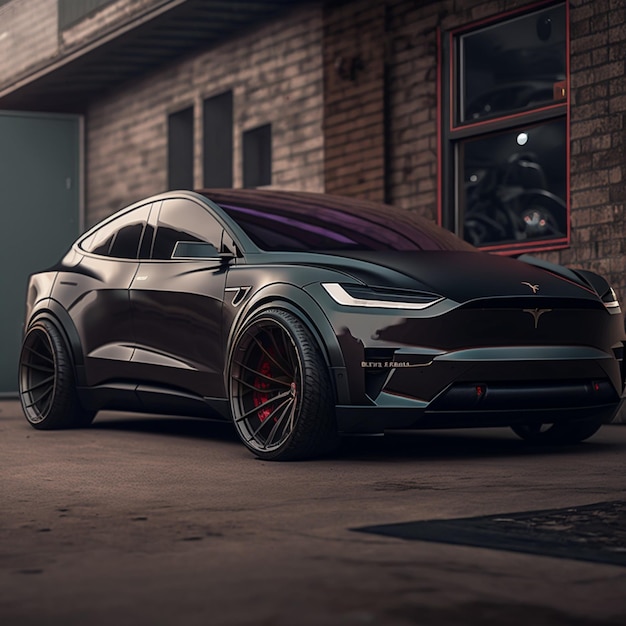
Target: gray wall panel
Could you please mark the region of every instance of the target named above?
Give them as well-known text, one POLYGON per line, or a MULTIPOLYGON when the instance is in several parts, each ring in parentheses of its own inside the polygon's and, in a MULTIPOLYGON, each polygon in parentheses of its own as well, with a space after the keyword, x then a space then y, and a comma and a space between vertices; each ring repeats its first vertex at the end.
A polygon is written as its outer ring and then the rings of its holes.
POLYGON ((0 112, 0 291, 2 303, 0 310, 0 394, 17 392, 17 367, 23 322, 26 287, 29 274, 52 265, 59 260, 79 233, 81 194, 80 171, 80 118, 71 116, 36 115, 6 112, 0 112))

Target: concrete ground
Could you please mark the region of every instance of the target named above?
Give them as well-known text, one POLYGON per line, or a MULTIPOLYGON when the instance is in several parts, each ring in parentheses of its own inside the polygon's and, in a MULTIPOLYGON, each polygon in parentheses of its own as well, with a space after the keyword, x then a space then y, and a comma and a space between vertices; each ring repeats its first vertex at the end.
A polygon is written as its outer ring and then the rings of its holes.
MULTIPOLYGON (((0 402, 0 622, 3 626, 246 625, 306 626, 399 625, 626 625, 626 567, 529 553, 428 541, 410 541, 352 530, 379 524, 510 514, 626 500, 626 426, 606 426, 586 444, 561 449, 528 447, 507 430, 437 431, 347 440, 336 456, 320 461, 283 464, 258 461, 240 445, 230 425, 193 420, 100 413, 90 430, 39 432, 27 425, 16 402, 0 402)), ((570 524, 550 528, 562 537, 571 531, 570 524)), ((626 519, 619 518, 606 528, 626 529, 626 519)))

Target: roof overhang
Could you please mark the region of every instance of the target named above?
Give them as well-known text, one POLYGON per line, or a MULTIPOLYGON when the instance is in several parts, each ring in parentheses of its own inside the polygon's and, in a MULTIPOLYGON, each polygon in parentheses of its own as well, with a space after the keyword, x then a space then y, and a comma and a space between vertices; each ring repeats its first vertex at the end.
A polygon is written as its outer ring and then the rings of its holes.
POLYGON ((144 75, 159 66, 202 48, 206 48, 269 19, 285 8, 302 3, 302 0, 169 0, 153 8, 79 47, 65 51, 59 56, 14 79, 10 84, 0 85, 0 109, 76 113, 83 112, 90 101, 122 83, 144 75))

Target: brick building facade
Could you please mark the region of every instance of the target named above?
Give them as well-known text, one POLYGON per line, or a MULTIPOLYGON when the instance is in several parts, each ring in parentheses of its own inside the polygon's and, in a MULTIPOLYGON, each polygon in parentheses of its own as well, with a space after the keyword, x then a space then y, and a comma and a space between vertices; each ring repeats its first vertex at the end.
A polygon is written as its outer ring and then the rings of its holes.
MULTIPOLYGON (((537 254, 551 261, 598 271, 610 280, 623 300, 626 295, 625 160, 626 81, 625 77, 626 13, 623 0, 571 0, 568 4, 530 0, 351 0, 327 2, 281 1, 245 4, 265 7, 238 26, 232 13, 222 15, 224 34, 207 36, 184 48, 155 44, 147 51, 145 40, 139 53, 150 56, 150 63, 123 80, 97 83, 79 92, 72 68, 98 75, 106 59, 129 53, 137 37, 159 20, 160 33, 176 26, 173 6, 198 4, 142 0, 92 1, 78 17, 61 13, 62 0, 5 0, 0 6, 0 108, 75 112, 83 115, 85 132, 85 205, 88 224, 141 197, 168 187, 168 125, 179 111, 190 110, 193 153, 193 186, 203 186, 205 179, 204 102, 225 92, 232 96, 232 155, 232 186, 244 185, 244 144, 250 130, 270 128, 271 177, 263 184, 384 200, 435 219, 464 234, 451 204, 464 202, 449 189, 462 187, 444 158, 455 132, 463 138, 463 125, 448 133, 444 99, 450 96, 446 71, 455 72, 455 58, 446 57, 446 41, 523 16, 562 5, 567 29, 565 99, 540 108, 547 120, 560 116, 567 125, 567 192, 562 200, 568 225, 555 245, 540 245, 537 254), (23 19, 36 11, 38 20, 23 19), (48 81, 60 78, 52 90, 48 81)), ((534 248, 530 246, 496 250, 507 255, 534 248)), ((527 122, 534 128, 542 120, 531 111, 527 122)), ((109 75, 119 70, 120 64, 109 67, 109 75)))
POLYGON ((188 107, 194 107, 194 188, 203 187, 203 133, 202 114, 204 100, 231 91, 233 96, 233 186, 242 187, 242 133, 269 123, 272 129, 272 186, 318 191, 324 190, 322 36, 322 11, 315 7, 307 10, 297 10, 238 37, 157 70, 91 103, 86 110, 87 205, 91 221, 105 216, 129 202, 167 188, 168 115, 188 107))

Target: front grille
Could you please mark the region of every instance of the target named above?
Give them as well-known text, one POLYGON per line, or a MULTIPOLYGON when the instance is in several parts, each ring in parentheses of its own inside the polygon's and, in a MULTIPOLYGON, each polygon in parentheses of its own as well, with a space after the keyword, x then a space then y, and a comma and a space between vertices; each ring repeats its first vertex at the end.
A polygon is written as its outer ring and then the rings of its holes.
POLYGON ((377 332, 377 339, 397 345, 425 347, 448 351, 480 347, 551 345, 555 346, 576 345, 592 346, 608 352, 614 344, 619 330, 603 308, 558 308, 549 306, 549 301, 535 301, 527 306, 524 302, 512 308, 490 306, 482 309, 473 304, 459 307, 443 315, 427 318, 404 320, 400 324, 387 326, 377 332))

